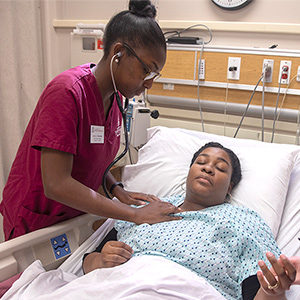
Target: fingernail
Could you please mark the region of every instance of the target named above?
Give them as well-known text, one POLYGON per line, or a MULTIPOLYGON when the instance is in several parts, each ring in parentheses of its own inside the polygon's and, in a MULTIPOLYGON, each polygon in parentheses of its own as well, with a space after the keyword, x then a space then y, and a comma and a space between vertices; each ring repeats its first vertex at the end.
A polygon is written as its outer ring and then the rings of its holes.
POLYGON ((259 266, 262 267, 264 266, 264 262, 261 260, 259 260, 258 263, 259 266))

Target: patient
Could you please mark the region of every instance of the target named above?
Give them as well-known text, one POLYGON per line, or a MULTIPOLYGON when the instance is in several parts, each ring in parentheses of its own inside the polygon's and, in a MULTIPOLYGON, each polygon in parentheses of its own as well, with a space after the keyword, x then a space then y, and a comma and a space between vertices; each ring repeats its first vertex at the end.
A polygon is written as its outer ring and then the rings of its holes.
POLYGON ((115 231, 111 231, 108 236, 99 246, 96 251, 84 257, 83 268, 86 273, 98 268, 112 267, 124 263, 133 256, 150 255, 162 256, 187 268, 204 278, 227 299, 285 299, 285 290, 289 289, 295 278, 296 270, 290 261, 282 254, 278 260, 280 253, 270 229, 257 213, 247 208, 239 207, 228 203, 232 189, 241 181, 241 171, 239 158, 230 150, 217 143, 212 142, 205 145, 196 152, 192 160, 186 182, 186 196, 171 196, 163 199, 181 208, 182 212, 177 214, 183 218, 178 221, 160 223, 152 225, 146 224, 138 225, 123 221, 117 221, 115 225, 115 231), (267 253, 268 266, 264 263, 265 253, 267 253), (258 272, 258 264, 262 270, 258 272), (268 270, 271 265, 273 270, 268 270))

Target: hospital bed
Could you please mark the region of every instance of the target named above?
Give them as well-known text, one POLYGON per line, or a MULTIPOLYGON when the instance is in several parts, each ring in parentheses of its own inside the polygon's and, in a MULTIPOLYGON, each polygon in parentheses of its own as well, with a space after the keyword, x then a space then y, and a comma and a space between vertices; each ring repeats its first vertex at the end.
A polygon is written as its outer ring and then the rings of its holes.
MULTIPOLYGON (((190 130, 158 126, 148 129, 148 143, 139 150, 138 160, 136 164, 126 166, 123 173, 123 182, 126 189, 154 194, 160 197, 176 194, 184 194, 184 185, 192 155, 204 144, 209 141, 216 141, 233 150, 238 156, 241 162, 243 179, 232 193, 232 204, 245 206, 257 211, 270 227, 282 252, 288 256, 300 255, 300 146, 260 142, 255 140, 237 139, 190 130)), ((83 274, 81 268, 81 260, 84 253, 92 251, 112 227, 114 220, 108 219, 95 233, 92 224, 102 218, 86 214, 71 220, 54 225, 0 244, 0 281, 4 281, 25 270, 29 265, 38 260, 40 265, 47 270, 59 269, 79 276, 83 274), (61 243, 66 249, 59 254, 55 252, 57 243, 61 243), (54 239, 63 238, 63 243, 54 239)), ((299 286, 293 286, 287 294, 288 299, 300 299, 299 286)))

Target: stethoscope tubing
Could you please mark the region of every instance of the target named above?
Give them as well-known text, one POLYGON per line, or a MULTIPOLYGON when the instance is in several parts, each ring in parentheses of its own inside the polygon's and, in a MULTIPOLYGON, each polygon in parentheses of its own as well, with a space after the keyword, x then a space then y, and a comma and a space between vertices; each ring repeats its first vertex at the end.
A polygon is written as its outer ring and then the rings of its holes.
POLYGON ((116 100, 120 111, 122 115, 124 132, 125 142, 125 147, 122 153, 117 157, 109 165, 104 172, 102 179, 102 186, 105 193, 108 198, 112 199, 112 198, 109 193, 106 186, 106 181, 107 175, 111 168, 126 155, 127 152, 129 147, 128 134, 126 120, 126 115, 129 101, 127 97, 125 100, 125 106, 123 110, 123 108, 120 97, 118 92, 113 93, 115 94, 116 100))

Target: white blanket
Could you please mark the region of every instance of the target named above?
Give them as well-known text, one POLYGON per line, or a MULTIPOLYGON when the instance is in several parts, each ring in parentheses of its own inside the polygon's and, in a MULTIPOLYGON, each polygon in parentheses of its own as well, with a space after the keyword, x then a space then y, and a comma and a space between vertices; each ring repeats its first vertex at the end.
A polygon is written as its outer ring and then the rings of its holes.
POLYGON ((149 256, 133 257, 126 263, 117 267, 97 270, 80 277, 66 272, 59 269, 46 272, 39 261, 36 261, 26 269, 20 278, 4 296, 2 300, 9 300, 21 299, 19 300, 36 299, 50 300, 57 299, 86 299, 100 299, 145 300, 162 299, 171 300, 175 299, 198 300, 225 300, 225 298, 203 279, 198 276, 187 269, 173 262, 161 257, 149 256))

